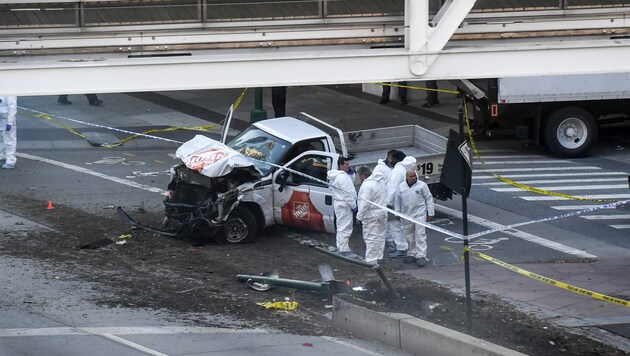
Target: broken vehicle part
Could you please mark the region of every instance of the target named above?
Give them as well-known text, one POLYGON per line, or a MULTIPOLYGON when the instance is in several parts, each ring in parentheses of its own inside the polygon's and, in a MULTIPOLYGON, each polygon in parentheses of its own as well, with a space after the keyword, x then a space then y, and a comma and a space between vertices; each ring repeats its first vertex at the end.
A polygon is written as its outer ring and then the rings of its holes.
POLYGON ((167 231, 159 229, 144 225, 135 221, 119 206, 116 209, 117 213, 131 225, 146 231, 166 236, 174 237, 177 236, 183 227, 184 226, 180 226, 180 228, 174 231, 167 231))
POLYGON ((391 285, 378 264, 375 265, 367 263, 364 261, 346 257, 335 251, 332 251, 328 248, 321 246, 314 245, 316 246, 311 246, 317 250, 346 261, 352 263, 366 267, 370 268, 377 272, 377 273, 383 282, 388 288, 391 293, 396 297, 400 296, 394 289, 392 285, 391 285))

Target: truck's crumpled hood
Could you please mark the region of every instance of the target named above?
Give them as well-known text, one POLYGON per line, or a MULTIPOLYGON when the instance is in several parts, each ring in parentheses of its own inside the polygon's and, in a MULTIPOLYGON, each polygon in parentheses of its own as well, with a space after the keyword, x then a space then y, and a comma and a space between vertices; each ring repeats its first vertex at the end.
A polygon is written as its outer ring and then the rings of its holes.
POLYGON ((212 178, 223 177, 234 173, 234 175, 242 173, 246 175, 251 176, 251 180, 256 180, 261 178, 262 174, 246 156, 220 142, 201 135, 196 135, 194 138, 186 142, 179 147, 176 152, 176 157, 180 159, 185 165, 189 169, 197 171, 204 175, 212 178))

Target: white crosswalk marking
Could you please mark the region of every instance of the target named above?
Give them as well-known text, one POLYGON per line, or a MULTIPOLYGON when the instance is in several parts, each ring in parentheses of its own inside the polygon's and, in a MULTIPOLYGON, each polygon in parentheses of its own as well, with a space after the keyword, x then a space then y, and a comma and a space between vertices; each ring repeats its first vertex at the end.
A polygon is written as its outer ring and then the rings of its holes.
MULTIPOLYGON (((497 152, 492 155, 485 156, 481 153, 481 160, 476 159, 473 171, 473 187, 486 188, 498 193, 512 194, 516 197, 523 200, 543 204, 547 202, 556 202, 556 204, 547 206, 555 210, 567 212, 589 209, 600 206, 610 202, 630 199, 630 189, 628 185, 629 172, 617 171, 609 171, 597 166, 587 165, 582 165, 574 160, 561 160, 534 155, 502 154, 497 152), (560 194, 594 200, 590 201, 579 200, 560 196, 540 194, 517 187, 496 178, 493 174, 533 188, 560 194)), ((630 215, 612 208, 607 208, 579 217, 591 221, 606 224, 615 229, 630 229, 630 215)))
MULTIPOLYGON (((535 174, 505 174, 500 176, 511 179, 524 178, 532 179, 532 178, 555 177, 575 177, 598 176, 596 177, 605 176, 621 176, 626 177, 629 173, 619 172, 581 172, 577 173, 557 173, 535 174)), ((484 175, 473 175, 473 180, 480 179, 496 179, 494 176, 488 174, 484 175)), ((479 172, 476 169, 473 173, 479 172)))
MULTIPOLYGON (((623 178, 599 178, 601 179, 594 178, 589 179, 566 179, 544 180, 519 180, 518 183, 527 185, 532 184, 538 184, 561 183, 582 183, 605 182, 624 182, 624 187, 627 187, 627 179, 623 178)), ((502 181, 497 182, 475 183, 476 186, 506 185, 509 184, 502 181)))
POLYGON ((590 220, 600 220, 621 219, 630 219, 630 214, 619 214, 617 215, 589 215, 581 216, 584 218, 590 220))
POLYGON ((579 170, 600 170, 601 168, 593 166, 569 166, 560 168, 556 167, 544 167, 522 168, 512 168, 490 169, 478 169, 474 172, 487 173, 510 172, 519 172, 542 171, 549 171, 568 170, 572 171, 579 170))
POLYGON ((498 161, 485 161, 484 159, 484 164, 489 165, 497 165, 502 164, 506 165, 519 164, 561 164, 565 165, 574 164, 573 162, 564 160, 520 160, 498 161))
MULTIPOLYGON (((583 210, 599 206, 599 204, 595 204, 591 205, 570 205, 556 206, 552 206, 550 207, 556 210, 583 210)), ((606 208, 609 209, 616 209, 614 208, 606 208)))
MULTIPOLYGON (((630 199, 630 194, 602 194, 598 195, 579 195, 579 197, 588 199, 599 200, 623 200, 630 199)), ((565 200, 573 200, 571 199, 562 197, 552 196, 522 196, 519 198, 529 201, 544 201, 565 200)))
MULTIPOLYGON (((533 186, 538 189, 552 191, 556 192, 569 191, 573 191, 580 190, 578 191, 589 190, 604 190, 621 189, 628 190, 628 184, 618 184, 614 185, 583 185, 561 186, 533 186)), ((499 192, 515 192, 522 191, 522 189, 517 187, 511 188, 490 188, 493 190, 499 192)))

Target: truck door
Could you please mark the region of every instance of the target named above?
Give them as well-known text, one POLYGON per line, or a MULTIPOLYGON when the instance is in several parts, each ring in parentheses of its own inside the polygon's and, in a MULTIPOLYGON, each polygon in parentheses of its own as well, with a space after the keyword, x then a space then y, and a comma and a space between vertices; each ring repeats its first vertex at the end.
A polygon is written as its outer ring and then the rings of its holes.
POLYGON ((321 231, 331 232, 335 231, 331 189, 327 183, 327 172, 336 166, 338 155, 334 153, 315 151, 306 151, 283 166, 288 169, 278 169, 273 176, 273 205, 275 222, 281 224, 321 231), (315 180, 309 177, 317 178, 315 180))
POLYGON ((226 115, 226 117, 223 121, 223 126, 220 143, 226 144, 227 138, 229 131, 233 114, 233 105, 231 105, 226 115))

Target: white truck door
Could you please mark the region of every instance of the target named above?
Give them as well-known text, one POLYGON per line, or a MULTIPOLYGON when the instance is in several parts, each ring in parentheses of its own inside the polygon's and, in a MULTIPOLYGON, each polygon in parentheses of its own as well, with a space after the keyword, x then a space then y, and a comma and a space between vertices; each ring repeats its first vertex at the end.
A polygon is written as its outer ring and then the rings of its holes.
POLYGON ((289 169, 279 169, 274 173, 272 181, 274 218, 278 224, 293 226, 332 233, 335 231, 334 214, 332 203, 332 192, 327 182, 327 172, 337 165, 338 154, 316 151, 308 151, 299 155, 284 166, 289 169))

